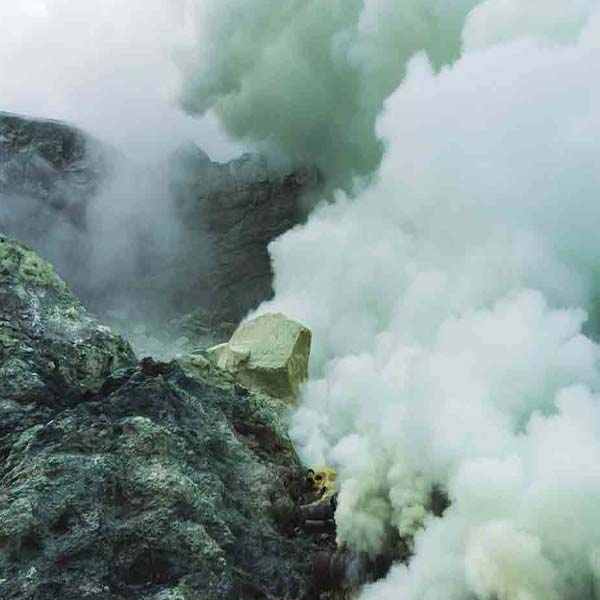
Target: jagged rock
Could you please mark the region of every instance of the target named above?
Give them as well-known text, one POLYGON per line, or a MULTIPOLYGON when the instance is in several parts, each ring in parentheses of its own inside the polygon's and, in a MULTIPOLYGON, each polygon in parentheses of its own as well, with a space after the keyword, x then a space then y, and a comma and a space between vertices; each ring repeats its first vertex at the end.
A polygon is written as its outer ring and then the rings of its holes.
POLYGON ((25 419, 32 402, 64 406, 83 393, 97 391, 110 371, 135 364, 135 358, 128 344, 95 321, 87 312, 48 263, 41 259, 28 248, 0 235, 0 404, 12 419, 25 419))
POLYGON ((317 543, 294 534, 295 506, 304 503, 302 470, 285 430, 286 404, 270 397, 253 395, 229 382, 203 361, 183 367, 177 361, 167 364, 145 359, 138 365, 126 342, 95 321, 45 262, 17 242, 0 238, 0 597, 4 600, 72 600, 185 599, 238 600, 279 597, 298 598, 305 592, 317 543))
POLYGON ((222 370, 233 375, 236 381, 250 389, 259 391, 281 399, 292 399, 298 396, 300 384, 308 378, 308 369, 311 341, 311 331, 302 324, 287 318, 281 314, 267 314, 241 324, 228 342, 208 350, 214 363, 222 370))

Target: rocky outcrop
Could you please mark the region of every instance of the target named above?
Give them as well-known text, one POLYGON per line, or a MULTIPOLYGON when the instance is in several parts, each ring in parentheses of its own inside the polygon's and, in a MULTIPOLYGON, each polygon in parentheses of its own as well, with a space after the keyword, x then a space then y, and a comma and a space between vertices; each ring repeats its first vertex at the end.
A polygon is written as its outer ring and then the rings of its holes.
POLYGON ((26 118, 0 111, 0 193, 34 198, 40 201, 40 208, 44 206, 64 213, 65 217, 81 224, 86 202, 97 190, 109 169, 108 150, 81 130, 57 121, 26 118))
POLYGON ((98 390, 110 372, 116 369, 135 365, 136 360, 128 344, 92 318, 50 266, 29 249, 0 235, 0 401, 5 419, 19 427, 27 423, 32 409, 41 406, 50 411, 58 407, 67 407, 84 395, 98 390))
POLYGON ((303 473, 284 428, 285 405, 272 398, 252 394, 223 378, 202 358, 161 363, 147 359, 138 364, 127 343, 92 318, 48 265, 25 246, 0 237, 0 597, 5 600, 235 599, 301 597, 308 584, 317 539, 295 535, 296 507, 305 501, 303 473))
POLYGON ((199 300, 223 320, 237 322, 251 309, 272 295, 272 274, 267 244, 303 220, 306 213, 303 196, 317 190, 321 180, 319 172, 313 168, 298 168, 294 170, 273 167, 263 158, 253 155, 246 155, 227 164, 212 163, 197 147, 189 146, 177 153, 172 172, 173 188, 179 213, 187 228, 197 232, 196 236, 208 240, 207 270, 204 276, 191 276, 190 280, 199 300))

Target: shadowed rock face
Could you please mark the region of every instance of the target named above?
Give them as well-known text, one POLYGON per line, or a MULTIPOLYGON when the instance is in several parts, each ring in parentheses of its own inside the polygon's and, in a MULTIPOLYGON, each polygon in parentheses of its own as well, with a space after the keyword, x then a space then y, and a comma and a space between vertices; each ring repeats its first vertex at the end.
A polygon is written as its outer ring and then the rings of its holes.
POLYGON ((246 155, 227 164, 212 163, 196 148, 188 146, 175 155, 171 173, 177 210, 189 231, 194 232, 197 238, 208 240, 208 267, 206 272, 195 276, 191 274, 190 281, 200 303, 219 315, 222 320, 237 322, 251 309, 272 295, 272 274, 268 246, 271 241, 302 221, 305 215, 303 195, 318 188, 321 178, 317 169, 299 168, 293 171, 270 167, 265 159, 254 155, 246 155))
POLYGON ((236 322, 271 294, 272 275, 267 247, 270 242, 303 219, 302 195, 320 184, 317 170, 273 168, 262 158, 250 154, 226 164, 213 163, 195 144, 184 146, 161 164, 150 167, 130 166, 125 158, 69 125, 53 121, 33 120, 0 112, 0 230, 30 244, 53 263, 82 299, 98 313, 140 303, 140 321, 147 315, 175 318, 198 308, 208 312, 217 324, 223 321, 236 322), (115 211, 114 232, 98 234, 97 223, 109 211, 115 211), (116 244, 125 248, 121 256, 99 266, 92 256, 113 251, 116 244), (160 195, 148 202, 137 200, 138 217, 123 209, 123 203, 148 194, 160 195), (168 182, 163 193, 151 182, 168 182), (164 241, 176 231, 173 240, 164 241))
POLYGON ((302 500, 302 470, 284 430, 285 405, 271 398, 255 396, 203 370, 145 360, 139 365, 126 342, 95 322, 48 265, 27 248, 6 238, 0 238, 0 596, 3 600, 156 599, 235 599, 300 596, 306 588, 315 547, 312 540, 294 537, 295 505, 302 500))

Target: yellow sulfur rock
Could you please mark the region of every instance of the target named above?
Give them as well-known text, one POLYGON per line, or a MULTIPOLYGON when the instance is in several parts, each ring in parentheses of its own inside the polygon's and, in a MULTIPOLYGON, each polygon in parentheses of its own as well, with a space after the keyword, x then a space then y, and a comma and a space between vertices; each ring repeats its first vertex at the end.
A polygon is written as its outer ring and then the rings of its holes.
POLYGON ((239 383, 250 389, 259 391, 280 399, 297 399, 300 384, 307 379, 311 340, 311 331, 300 323, 287 318, 281 314, 267 314, 241 324, 227 344, 222 344, 209 350, 209 355, 216 366, 222 370, 231 373, 239 383))

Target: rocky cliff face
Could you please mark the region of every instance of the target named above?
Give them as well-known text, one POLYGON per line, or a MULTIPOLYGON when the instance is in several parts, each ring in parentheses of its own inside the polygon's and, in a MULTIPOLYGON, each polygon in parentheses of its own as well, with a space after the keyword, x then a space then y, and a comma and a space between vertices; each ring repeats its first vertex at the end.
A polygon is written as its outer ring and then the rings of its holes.
POLYGON ((271 271, 267 248, 270 241, 303 219, 302 196, 319 185, 319 175, 315 169, 276 169, 257 156, 246 156, 226 164, 214 163, 194 144, 182 148, 162 164, 146 168, 135 167, 82 132, 59 122, 34 120, 0 112, 0 230, 31 244, 51 261, 82 298, 97 311, 139 306, 140 315, 125 314, 124 321, 144 320, 150 314, 159 317, 177 318, 198 308, 202 309, 189 322, 200 321, 204 327, 207 317, 214 325, 223 321, 236 322, 271 293, 271 271), (114 213, 110 227, 98 228, 107 213, 114 213), (127 213, 123 204, 130 204, 133 195, 137 213, 127 213), (115 244, 124 249, 116 259, 109 256, 115 244), (164 192, 156 190, 166 180, 164 192), (178 234, 167 239, 176 228, 178 234))
POLYGON ((47 263, 24 246, 0 236, 0 597, 7 600, 143 599, 164 600, 234 599, 299 597, 306 591, 316 541, 294 534, 296 507, 303 495, 302 469, 286 435, 283 418, 286 408, 278 400, 249 393, 212 371, 203 360, 160 363, 147 359, 138 364, 128 344, 92 318, 47 263))
MULTIPOLYGON (((323 534, 298 535, 299 505, 315 499, 287 435, 285 421, 288 406, 281 401, 244 390, 200 355, 188 354, 170 362, 137 359, 127 341, 96 321, 47 262, 27 247, 0 234, 0 599, 29 600, 140 600, 299 598, 310 592, 312 562, 323 534)), ((32 243, 101 314, 129 302, 142 323, 152 310, 166 314, 176 336, 182 333, 209 341, 228 338, 233 323, 272 292, 267 243, 303 218, 301 196, 320 182, 315 170, 275 170, 260 158, 247 156, 225 165, 214 163, 195 146, 185 147, 159 166, 130 169, 117 154, 68 125, 0 113, 0 229, 32 243), (154 181, 166 181, 163 213, 150 213, 144 196, 126 220, 119 212, 108 237, 101 237, 95 220, 114 205, 104 203, 112 192, 118 207, 125 169, 125 184, 146 179, 139 193, 155 192, 154 181), (128 253, 116 257, 129 267, 97 270, 97 252, 125 238, 128 253), (155 243, 165 229, 157 214, 166 214, 176 225, 177 237, 167 253, 155 243)), ((132 321, 132 313, 125 311, 124 322, 132 321)))
POLYGON ((316 189, 321 181, 317 169, 301 168, 291 171, 271 167, 265 159, 254 155, 246 155, 227 164, 213 163, 196 148, 189 146, 177 153, 172 165, 171 178, 177 210, 183 222, 197 237, 208 240, 208 263, 206 273, 190 279, 205 304, 224 319, 236 321, 272 294, 271 284, 272 274, 267 248, 271 241, 301 221, 305 213, 302 195, 316 189))

